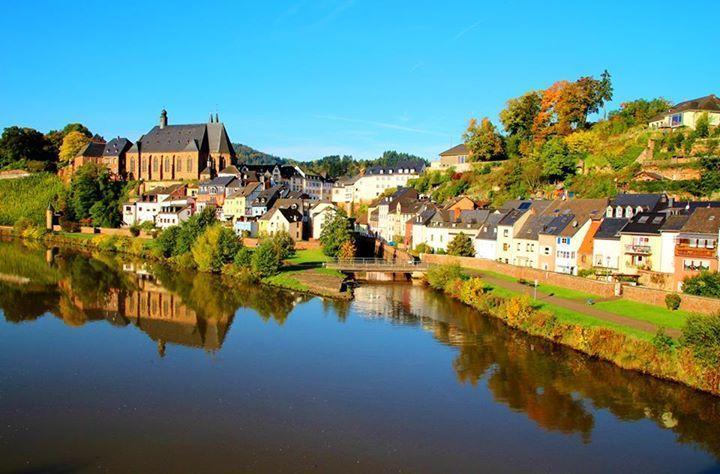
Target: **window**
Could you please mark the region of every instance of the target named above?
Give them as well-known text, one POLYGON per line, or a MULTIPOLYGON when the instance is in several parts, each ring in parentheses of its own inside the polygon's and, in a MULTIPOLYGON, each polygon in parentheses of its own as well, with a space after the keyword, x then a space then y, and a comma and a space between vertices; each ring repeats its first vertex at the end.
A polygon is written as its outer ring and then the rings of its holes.
POLYGON ((504 229, 503 231, 503 235, 504 237, 508 237, 509 235, 509 229, 504 229))
POLYGON ((154 172, 158 172, 159 170, 159 158, 155 158, 153 161, 153 170, 154 172))
POLYGON ((165 157, 164 160, 164 168, 165 172, 170 172, 170 161, 169 157, 165 157))
POLYGON ((182 163, 180 159, 176 160, 176 170, 177 172, 181 172, 182 170, 182 163))
POLYGON ((550 247, 544 247, 543 251, 544 255, 550 255, 551 249, 550 247))
POLYGON ((191 158, 188 158, 187 161, 187 171, 193 171, 193 163, 191 158))

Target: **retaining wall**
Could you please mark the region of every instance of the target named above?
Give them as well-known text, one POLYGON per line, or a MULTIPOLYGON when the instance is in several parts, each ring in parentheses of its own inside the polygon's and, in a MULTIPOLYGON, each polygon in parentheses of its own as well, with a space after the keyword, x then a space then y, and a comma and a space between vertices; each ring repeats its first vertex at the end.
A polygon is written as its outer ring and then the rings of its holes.
MULTIPOLYGON (((644 287, 625 285, 623 287, 622 297, 629 300, 658 306, 665 307, 665 297, 672 292, 644 287)), ((686 294, 680 294, 681 300, 680 310, 708 314, 720 313, 720 299, 704 297, 686 294)))

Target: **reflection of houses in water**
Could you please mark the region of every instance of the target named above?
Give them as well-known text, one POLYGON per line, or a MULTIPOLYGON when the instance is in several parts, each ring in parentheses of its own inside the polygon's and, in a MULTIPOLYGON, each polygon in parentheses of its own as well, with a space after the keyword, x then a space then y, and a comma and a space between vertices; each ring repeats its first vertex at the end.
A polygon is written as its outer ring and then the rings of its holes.
POLYGON ((211 351, 219 350, 223 343, 230 325, 232 314, 218 315, 210 320, 204 319, 177 294, 165 288, 142 266, 137 267, 127 263, 123 268, 134 277, 131 289, 112 288, 100 295, 88 295, 78 288, 73 286, 70 279, 64 279, 59 282, 61 290, 71 304, 71 311, 81 313, 83 317, 67 317, 67 309, 61 311, 63 319, 73 325, 78 325, 87 321, 105 319, 116 325, 133 324, 157 342, 162 356, 166 343, 201 348, 211 351))

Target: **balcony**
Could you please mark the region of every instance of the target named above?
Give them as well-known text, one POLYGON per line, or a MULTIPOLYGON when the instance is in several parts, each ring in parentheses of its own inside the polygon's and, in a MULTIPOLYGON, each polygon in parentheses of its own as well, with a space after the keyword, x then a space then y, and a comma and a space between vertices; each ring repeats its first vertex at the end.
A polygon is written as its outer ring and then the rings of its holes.
POLYGON ((648 245, 643 245, 629 244, 625 246, 625 253, 629 254, 646 255, 650 255, 652 252, 652 248, 648 245))
POLYGON ((675 248, 675 255, 681 257, 714 259, 717 255, 717 248, 695 247, 687 245, 681 244, 677 244, 675 248))

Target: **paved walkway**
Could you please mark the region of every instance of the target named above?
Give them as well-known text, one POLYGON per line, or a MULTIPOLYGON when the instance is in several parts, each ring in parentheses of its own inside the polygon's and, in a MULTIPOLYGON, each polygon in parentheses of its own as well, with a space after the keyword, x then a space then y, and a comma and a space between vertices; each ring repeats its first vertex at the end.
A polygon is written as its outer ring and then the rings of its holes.
MULTIPOLYGON (((646 332, 653 333, 657 332, 658 326, 650 322, 635 319, 623 316, 603 310, 587 304, 585 301, 559 297, 542 291, 538 288, 537 293, 537 300, 548 303, 603 320, 646 332)), ((535 293, 534 287, 498 278, 483 272, 479 272, 482 278, 490 284, 494 286, 501 287, 514 292, 524 293, 532 297, 535 293)), ((666 328, 666 333, 673 338, 679 337, 681 333, 678 329, 666 328)), ((596 302, 611 300, 610 299, 596 300, 596 302)))

